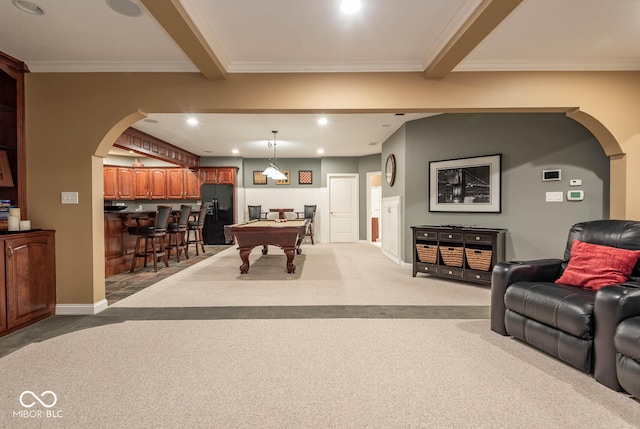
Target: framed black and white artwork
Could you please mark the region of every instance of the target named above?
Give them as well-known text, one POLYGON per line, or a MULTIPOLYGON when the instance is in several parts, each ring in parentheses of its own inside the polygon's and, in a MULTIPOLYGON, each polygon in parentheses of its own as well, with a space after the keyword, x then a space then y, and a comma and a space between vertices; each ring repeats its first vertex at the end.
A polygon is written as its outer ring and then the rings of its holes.
POLYGON ((476 212, 499 213, 501 209, 501 154, 486 156, 435 161, 429 162, 429 211, 440 212, 476 212))

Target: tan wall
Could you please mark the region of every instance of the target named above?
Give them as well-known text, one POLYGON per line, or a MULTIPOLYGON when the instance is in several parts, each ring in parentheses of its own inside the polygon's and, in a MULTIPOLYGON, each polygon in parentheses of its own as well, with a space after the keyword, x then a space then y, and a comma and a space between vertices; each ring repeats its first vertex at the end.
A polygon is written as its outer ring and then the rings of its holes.
POLYGON ((611 218, 640 219, 640 207, 634 186, 640 178, 640 170, 626 167, 640 163, 640 123, 637 119, 640 93, 640 72, 548 72, 542 73, 513 72, 509 73, 454 73, 441 80, 425 80, 421 73, 249 74, 231 74, 227 80, 209 81, 198 74, 187 73, 163 74, 132 73, 28 74, 26 80, 27 193, 30 219, 35 228, 56 229, 58 304, 94 304, 104 298, 104 265, 102 203, 102 171, 100 161, 117 135, 148 112, 399 112, 545 111, 564 112, 592 131, 611 158, 611 218), (60 205, 60 194, 64 191, 79 191, 79 205, 60 205))

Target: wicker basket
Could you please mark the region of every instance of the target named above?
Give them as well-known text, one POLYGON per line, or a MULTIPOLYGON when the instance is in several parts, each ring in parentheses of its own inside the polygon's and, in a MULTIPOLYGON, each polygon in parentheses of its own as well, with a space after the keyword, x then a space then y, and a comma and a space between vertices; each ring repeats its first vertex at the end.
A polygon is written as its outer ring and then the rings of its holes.
POLYGON ((468 266, 472 269, 482 271, 488 271, 491 265, 492 251, 490 250, 484 250, 469 248, 465 248, 465 254, 468 266))
POLYGON ((416 244, 416 248, 420 262, 434 264, 436 263, 437 254, 438 246, 436 245, 432 245, 416 244))
POLYGON ((444 247, 440 246, 439 248, 440 254, 445 265, 453 267, 462 267, 463 253, 463 247, 444 247))

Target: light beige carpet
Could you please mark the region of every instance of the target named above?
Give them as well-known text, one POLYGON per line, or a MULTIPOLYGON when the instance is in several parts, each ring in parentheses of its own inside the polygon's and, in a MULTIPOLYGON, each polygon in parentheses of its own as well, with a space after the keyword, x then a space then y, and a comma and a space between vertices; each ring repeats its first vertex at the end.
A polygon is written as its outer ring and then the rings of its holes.
MULTIPOLYGON (((78 321, 77 328, 66 329, 0 355, 0 428, 261 428, 543 428, 637 428, 640 421, 640 402, 598 384, 592 378, 513 339, 492 333, 487 319, 454 319, 455 315, 469 313, 435 306, 465 309, 489 306, 489 287, 411 275, 411 270, 392 263, 375 247, 364 244, 306 246, 298 278, 273 271, 270 279, 259 279, 259 269, 244 277, 237 272, 240 262, 236 249, 229 249, 125 299, 99 315, 78 321), (328 305, 360 309, 370 305, 411 307, 411 315, 423 305, 428 318, 355 318, 300 317, 305 305, 315 309, 328 305), (250 311, 277 305, 296 310, 250 311), (58 400, 52 405, 52 392, 58 400)), ((265 268, 272 269, 279 264, 265 261, 265 268)))
POLYGON ((238 271, 241 262, 236 249, 232 247, 176 274, 115 304, 116 307, 232 306, 271 305, 459 305, 490 305, 490 290, 488 286, 448 281, 419 274, 413 279, 410 267, 401 267, 382 255, 380 249, 368 244, 345 244, 329 244, 303 245, 303 255, 298 255, 294 261, 297 265, 300 257, 304 255, 304 263, 300 264, 294 275, 286 274, 284 253, 280 249, 270 246, 268 255, 264 256, 255 248, 250 256, 250 272, 243 275, 238 271), (260 263, 264 259, 270 262, 260 263))
MULTIPOLYGON (((78 331, 28 346, 0 360, 3 372, 0 388, 0 427, 5 428, 279 428, 592 428, 636 428, 640 418, 640 404, 595 382, 593 379, 515 341, 490 332, 488 320, 313 320, 156 321, 130 322, 78 331), (59 400, 50 410, 63 418, 15 418, 11 412, 23 410, 18 398, 25 389, 35 392, 53 391, 59 400)), ((33 410, 47 411, 37 403, 33 410)))

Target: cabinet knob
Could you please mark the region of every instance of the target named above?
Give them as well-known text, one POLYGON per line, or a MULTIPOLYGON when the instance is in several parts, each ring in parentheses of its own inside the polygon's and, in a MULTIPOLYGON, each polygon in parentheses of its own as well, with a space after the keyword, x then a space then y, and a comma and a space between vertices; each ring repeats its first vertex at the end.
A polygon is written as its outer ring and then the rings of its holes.
POLYGON ((481 277, 481 276, 477 274, 475 277, 477 278, 475 279, 480 279, 481 277))
POLYGON ((452 275, 453 273, 450 269, 448 272, 449 275, 452 275))
POLYGON ((450 234, 449 233, 448 238, 452 238, 452 235, 450 234))
POLYGON ((9 257, 13 256, 13 249, 10 245, 8 248, 9 252, 9 257))
POLYGON ((481 239, 481 237, 477 236, 476 235, 476 239, 477 241, 481 239))

